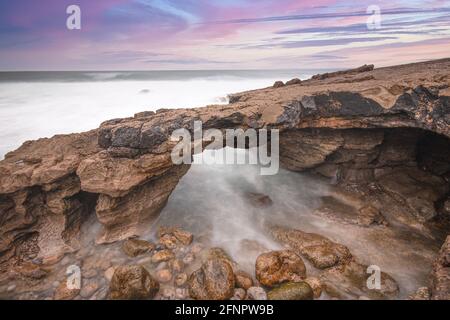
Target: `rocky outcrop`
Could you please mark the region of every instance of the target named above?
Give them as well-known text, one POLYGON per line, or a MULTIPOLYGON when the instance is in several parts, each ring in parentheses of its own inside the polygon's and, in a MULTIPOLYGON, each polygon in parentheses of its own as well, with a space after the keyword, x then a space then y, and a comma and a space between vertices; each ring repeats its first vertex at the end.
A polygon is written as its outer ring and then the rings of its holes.
MULTIPOLYGON (((426 189, 402 190, 401 201, 415 210, 420 219, 426 220, 436 215, 435 204, 448 195, 449 160, 441 154, 443 146, 448 150, 450 134, 450 59, 387 68, 375 69, 369 66, 349 71, 317 76, 305 81, 232 95, 229 105, 190 109, 162 110, 137 114, 133 117, 106 121, 96 130, 80 134, 64 135, 27 142, 17 150, 6 155, 0 166, 0 260, 7 261, 12 257, 29 260, 38 256, 48 262, 55 261, 65 253, 77 249, 77 230, 87 215, 95 213, 103 228, 97 236, 97 243, 114 242, 140 234, 140 226, 157 215, 181 178, 189 170, 189 165, 176 165, 171 161, 170 152, 176 143, 169 138, 174 129, 184 128, 193 133, 193 121, 202 121, 204 129, 213 128, 221 130, 229 128, 280 129, 280 161, 290 170, 311 170, 340 181, 358 183, 376 180, 398 168, 428 169, 426 181, 434 180, 431 186, 421 180, 414 183, 426 189)), ((342 256, 332 248, 329 261, 319 263, 332 264, 342 256)), ((393 195, 392 181, 379 180, 383 188, 393 195)))
POLYGON ((437 300, 450 300, 450 236, 448 236, 439 253, 438 257, 435 262, 433 266, 433 270, 431 276, 431 291, 432 299, 437 300))

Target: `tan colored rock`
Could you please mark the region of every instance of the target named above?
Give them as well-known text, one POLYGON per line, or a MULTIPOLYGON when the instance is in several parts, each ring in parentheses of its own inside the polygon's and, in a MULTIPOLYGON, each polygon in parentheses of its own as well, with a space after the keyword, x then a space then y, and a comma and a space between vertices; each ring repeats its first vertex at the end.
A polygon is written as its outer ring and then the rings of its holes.
POLYGON ((134 257, 150 252, 155 249, 155 245, 147 241, 138 239, 129 239, 125 241, 124 242, 122 246, 123 251, 129 256, 134 257))
POLYGON ((189 279, 189 291, 192 298, 199 300, 223 300, 230 299, 234 293, 235 281, 232 267, 229 262, 223 259, 209 259, 202 265, 201 269, 199 269, 192 274, 189 279))
POLYGON ((80 288, 69 288, 67 285, 67 281, 62 281, 61 283, 56 289, 54 293, 53 299, 56 300, 73 300, 80 292, 80 288))
POLYGON ((288 282, 284 283, 268 292, 267 297, 268 295, 268 300, 313 300, 314 294, 312 289, 307 282, 288 282))
POLYGON ((174 253, 170 250, 165 249, 163 250, 157 251, 157 252, 153 254, 152 259, 151 258, 152 263, 157 264, 161 262, 165 262, 175 258, 175 257, 174 253))
POLYGON ((257 280, 263 285, 269 287, 273 287, 284 282, 298 282, 302 280, 306 277, 306 268, 301 258, 291 250, 284 250, 282 251, 273 251, 262 254, 257 257, 255 269, 257 280))
POLYGON ((309 277, 304 280, 312 289, 314 294, 314 299, 319 299, 322 293, 322 284, 320 281, 320 279, 313 277, 309 277))
POLYGON ((323 269, 331 267, 336 265, 345 263, 350 260, 352 256, 348 248, 340 244, 333 242, 327 238, 317 234, 307 233, 300 230, 271 226, 269 230, 273 237, 278 241, 289 246, 292 250, 308 259, 316 268, 323 269))
POLYGON ((172 272, 168 269, 163 269, 156 271, 155 276, 156 280, 161 283, 166 283, 171 281, 172 279, 172 272))
POLYGON ((253 286, 253 280, 251 276, 247 273, 243 271, 239 270, 240 271, 235 272, 235 284, 237 288, 241 288, 245 290, 247 290, 251 287, 253 286))
POLYGON ((369 287, 367 280, 371 274, 368 271, 368 266, 359 263, 353 260, 345 263, 328 269, 320 275, 320 280, 323 285, 323 289, 331 296, 341 299, 355 299, 361 296, 366 296, 372 299, 394 299, 398 297, 399 291, 399 287, 396 281, 388 274, 384 272, 381 272, 381 286, 379 289, 369 287))
POLYGON ((169 237, 171 243, 172 242, 177 242, 181 244, 182 245, 186 246, 191 244, 193 240, 193 236, 190 232, 174 227, 161 227, 158 231, 158 236, 160 237, 160 241, 165 237, 169 237))
POLYGON ((149 299, 153 298, 159 289, 159 283, 154 280, 146 269, 141 266, 121 266, 116 268, 110 284, 110 298, 116 300, 128 300, 149 299))

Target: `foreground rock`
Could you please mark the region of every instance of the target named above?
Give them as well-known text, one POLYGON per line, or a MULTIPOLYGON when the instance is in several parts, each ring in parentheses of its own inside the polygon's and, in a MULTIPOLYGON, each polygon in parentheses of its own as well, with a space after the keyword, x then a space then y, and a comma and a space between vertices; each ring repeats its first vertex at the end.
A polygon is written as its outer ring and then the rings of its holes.
POLYGON ((159 283, 153 279, 146 269, 141 266, 121 266, 116 268, 110 284, 110 298, 120 300, 133 300, 152 299, 159 290, 159 283))
POLYGON ((368 285, 368 279, 370 275, 368 272, 368 267, 353 260, 348 263, 336 266, 327 270, 321 274, 320 279, 325 290, 330 296, 341 299, 358 299, 362 297, 366 297, 377 300, 382 299, 394 299, 398 297, 399 291, 399 287, 397 283, 392 277, 381 271, 381 284, 380 288, 373 288, 368 285))
POLYGON ((229 262, 223 259, 209 259, 202 265, 203 266, 192 274, 189 279, 189 292, 191 297, 198 300, 227 300, 234 296, 235 280, 233 270, 229 262))
POLYGON ((286 250, 281 251, 274 251, 262 254, 257 258, 256 262, 255 271, 257 280, 264 286, 271 287, 286 282, 298 282, 306 277, 306 268, 301 258, 292 251, 286 250))
POLYGON ((290 229, 281 227, 271 226, 270 225, 269 230, 273 237, 278 241, 289 246, 293 251, 309 260, 316 268, 323 269, 331 267, 339 264, 343 264, 350 260, 352 256, 348 248, 340 244, 334 242, 320 235, 311 233, 307 233, 300 230, 290 229))
POLYGON ((437 300, 450 300, 450 236, 447 236, 446 240, 441 249, 438 256, 433 266, 433 270, 431 276, 431 291, 432 299, 437 300))
POLYGON ((314 294, 312 288, 305 282, 289 282, 282 284, 276 288, 269 291, 268 296, 268 300, 313 300, 314 294))

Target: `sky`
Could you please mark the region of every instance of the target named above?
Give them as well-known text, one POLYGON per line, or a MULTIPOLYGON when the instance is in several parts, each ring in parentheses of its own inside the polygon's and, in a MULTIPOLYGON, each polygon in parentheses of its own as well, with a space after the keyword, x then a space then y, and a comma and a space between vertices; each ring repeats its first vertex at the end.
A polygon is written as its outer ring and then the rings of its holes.
POLYGON ((367 63, 383 66, 450 57, 450 0, 380 0, 339 1, 335 0, 97 0, 0 0, 0 70, 167 70, 236 69, 336 69, 358 66, 367 63), (81 29, 69 30, 66 25, 69 15, 65 12, 69 5, 78 5, 81 13, 81 29), (366 13, 369 7, 377 6, 380 10, 380 25, 366 24, 374 12, 366 13))

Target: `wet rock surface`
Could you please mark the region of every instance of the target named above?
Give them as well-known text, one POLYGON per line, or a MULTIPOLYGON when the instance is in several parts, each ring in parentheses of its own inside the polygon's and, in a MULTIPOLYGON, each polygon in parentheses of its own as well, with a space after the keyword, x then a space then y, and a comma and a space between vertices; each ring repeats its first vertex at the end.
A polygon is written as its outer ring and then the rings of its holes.
POLYGON ((281 283, 290 281, 291 282, 298 282, 306 277, 306 268, 301 258, 293 251, 285 250, 283 251, 274 251, 260 255, 256 261, 255 271, 257 280, 263 285, 268 287, 272 287, 281 283))
POLYGON ((314 294, 312 288, 305 282, 287 282, 289 283, 284 283, 268 292, 268 299, 271 300, 313 300, 314 294))
POLYGON ((191 276, 189 280, 189 291, 192 298, 200 300, 225 300, 231 298, 234 293, 235 280, 233 270, 229 262, 223 259, 208 259, 199 270, 195 271, 191 276))
MULTIPOLYGON (((79 266, 88 284, 81 292, 66 293, 61 286, 57 298, 104 298, 107 284, 121 265, 140 263, 153 272, 168 269, 172 277, 160 286, 165 290, 149 296, 165 298, 187 296, 170 287, 177 278, 182 283, 184 273, 190 278, 194 270, 202 270, 197 283, 206 275, 199 257, 203 253, 184 248, 192 245, 193 235, 174 226, 164 228, 152 235, 159 242, 154 249, 141 243, 127 242, 124 255, 117 242, 146 233, 180 180, 188 171, 189 165, 175 166, 169 155, 175 143, 168 138, 175 129, 184 128, 192 131, 194 120, 202 120, 205 129, 254 128, 280 129, 280 159, 283 166, 292 171, 304 171, 325 178, 331 190, 328 195, 323 195, 311 218, 366 234, 383 244, 380 235, 395 238, 395 243, 407 241, 430 248, 421 261, 434 261, 434 246, 448 235, 450 162, 448 157, 450 148, 449 87, 450 59, 395 67, 376 69, 371 66, 317 76, 305 81, 278 82, 275 87, 240 93, 231 97, 229 105, 141 113, 129 118, 106 121, 98 129, 79 134, 63 135, 27 142, 15 151, 8 153, 0 164, 0 296, 21 299, 50 298, 65 280, 66 270, 71 264, 79 266), (101 225, 95 232, 95 240, 82 245, 81 229, 93 216, 101 225)), ((381 291, 375 293, 363 287, 366 262, 360 263, 349 243, 342 244, 319 233, 271 226, 266 233, 312 265, 327 292, 343 298, 391 298, 397 295, 396 283, 385 274, 381 291)), ((431 297, 448 298, 448 271, 444 248, 432 268, 431 297)), ((256 193, 249 197, 254 207, 264 211, 280 205, 273 194, 256 193)), ((234 282, 238 256, 224 258, 231 267, 234 282)), ((217 296, 231 298, 235 288, 224 287, 217 296)), ((220 264, 207 273, 212 277, 215 270, 228 270, 220 264)), ((258 255, 272 251, 258 248, 258 255)))
POLYGON ((120 266, 115 271, 110 284, 110 298, 118 300, 143 299, 152 299, 159 290, 159 283, 153 279, 146 269, 141 266, 120 266))

